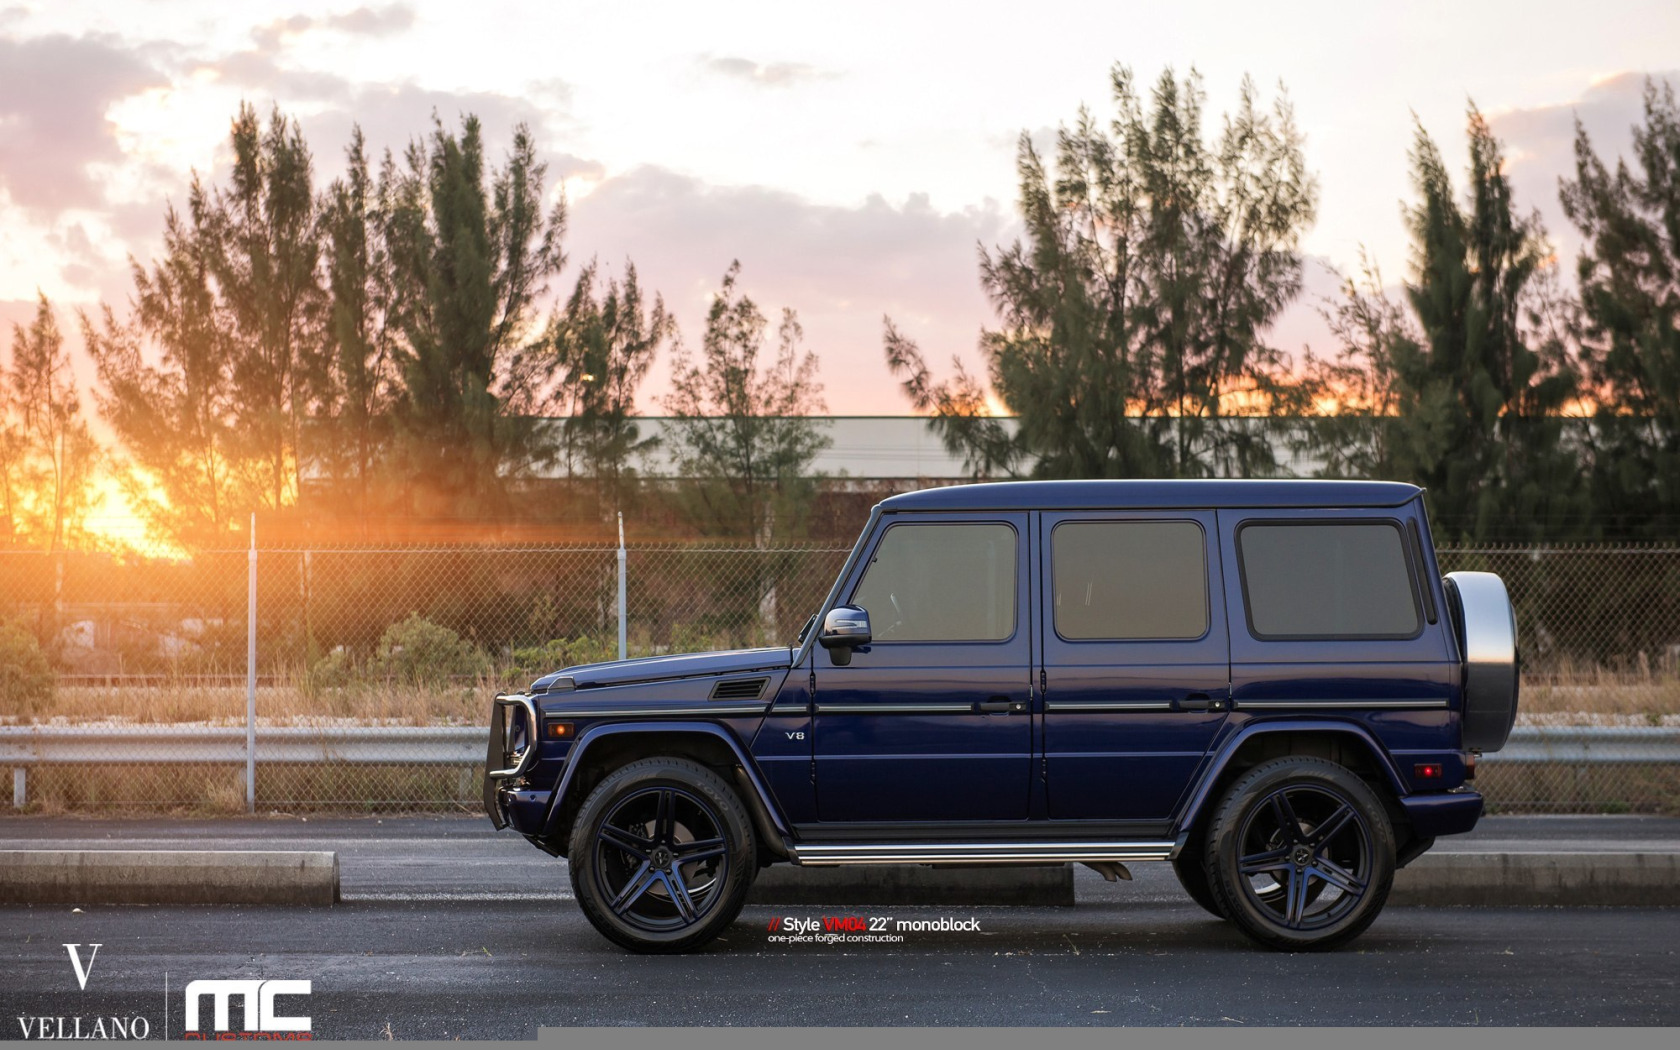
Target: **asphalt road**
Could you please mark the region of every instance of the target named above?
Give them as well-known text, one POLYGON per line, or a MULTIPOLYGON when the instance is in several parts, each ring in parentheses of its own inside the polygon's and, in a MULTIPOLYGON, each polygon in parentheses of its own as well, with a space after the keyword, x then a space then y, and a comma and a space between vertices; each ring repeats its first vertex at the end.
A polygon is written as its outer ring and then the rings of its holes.
MULTIPOLYGON (((314 983, 308 1000, 281 1000, 286 1009, 311 1014, 316 1037, 407 1038, 531 1038, 539 1025, 1121 1025, 1231 1024, 1680 1025, 1680 909, 1389 909, 1363 938, 1338 953, 1287 955, 1263 952, 1186 901, 1165 865, 1137 865, 1137 882, 1112 886, 1081 868, 1076 908, 749 908, 724 939, 692 957, 639 957, 620 952, 595 934, 568 899, 563 867, 510 836, 492 836, 480 821, 449 819, 210 822, 119 822, 23 819, 0 821, 0 846, 327 848, 340 850, 346 902, 331 909, 266 908, 18 907, 0 909, 0 1037, 18 1038, 19 1016, 145 1016, 154 1034, 163 1030, 167 974, 171 1034, 181 1033, 181 985, 200 978, 308 978, 314 983), (976 919, 979 932, 906 932, 901 943, 775 943, 769 921, 850 915, 897 920, 976 919), (103 944, 82 992, 63 943, 103 944)), ((1680 822, 1653 818, 1495 818, 1452 848, 1680 848, 1680 822)))

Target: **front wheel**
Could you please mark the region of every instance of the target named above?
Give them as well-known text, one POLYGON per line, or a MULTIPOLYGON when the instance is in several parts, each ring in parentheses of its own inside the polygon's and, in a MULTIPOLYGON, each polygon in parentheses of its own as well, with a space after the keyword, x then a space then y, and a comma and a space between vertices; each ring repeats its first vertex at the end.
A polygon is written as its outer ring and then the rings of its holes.
POLYGON ((1387 900, 1395 868, 1395 839, 1388 813, 1372 789, 1345 767, 1321 758, 1287 757, 1263 763, 1239 778, 1224 796, 1209 826, 1204 863, 1213 892, 1225 915, 1253 940, 1276 950, 1324 950, 1346 943, 1369 927, 1387 900))
POLYGON ((629 950, 645 953, 673 953, 699 948, 722 932, 739 915, 756 870, 756 845, 751 820, 735 792, 714 772, 692 761, 656 757, 631 763, 609 775, 586 799, 575 820, 568 853, 572 886, 587 919, 607 938, 629 950))

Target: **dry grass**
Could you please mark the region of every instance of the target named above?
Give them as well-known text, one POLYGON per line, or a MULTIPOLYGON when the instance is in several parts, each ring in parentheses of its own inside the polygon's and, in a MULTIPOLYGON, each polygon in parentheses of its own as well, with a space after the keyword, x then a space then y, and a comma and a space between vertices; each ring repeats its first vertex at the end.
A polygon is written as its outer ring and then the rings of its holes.
POLYGON ((1524 676, 1519 705, 1519 723, 1537 725, 1680 725, 1680 677, 1671 673, 1619 673, 1601 669, 1565 669, 1555 674, 1524 676))

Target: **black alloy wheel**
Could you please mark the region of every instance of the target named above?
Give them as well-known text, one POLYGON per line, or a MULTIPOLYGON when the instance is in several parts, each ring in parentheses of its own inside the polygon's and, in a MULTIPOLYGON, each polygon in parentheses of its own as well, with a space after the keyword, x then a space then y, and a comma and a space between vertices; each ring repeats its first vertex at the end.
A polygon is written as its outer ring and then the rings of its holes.
POLYGON ((756 870, 756 848, 751 821, 735 792, 714 771, 685 759, 659 758, 636 761, 610 774, 588 797, 575 820, 568 854, 573 888, 588 920, 604 935, 625 948, 640 952, 680 952, 704 945, 729 925, 739 913, 756 870))
POLYGON ((1267 947, 1283 950, 1324 950, 1345 943, 1369 927, 1387 900, 1395 865, 1395 836, 1387 812, 1371 788, 1345 767, 1321 758, 1291 757, 1266 762, 1245 774, 1226 793, 1209 828, 1204 861, 1209 883, 1222 910, 1245 934, 1267 947))

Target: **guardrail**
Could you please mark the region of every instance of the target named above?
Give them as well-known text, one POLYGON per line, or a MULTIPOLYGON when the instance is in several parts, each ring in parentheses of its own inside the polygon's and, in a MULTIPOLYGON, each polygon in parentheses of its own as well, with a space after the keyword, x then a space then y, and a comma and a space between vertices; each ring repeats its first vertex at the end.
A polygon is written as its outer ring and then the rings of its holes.
MULTIPOLYGON (((14 807, 25 805, 28 768, 47 765, 244 765, 248 759, 246 727, 165 726, 0 726, 0 768, 12 767, 14 807)), ((255 732, 255 757, 258 765, 327 765, 473 767, 483 762, 488 741, 486 729, 474 726, 444 727, 258 727, 255 732)), ((1483 764, 1590 766, 1642 763, 1680 765, 1680 727, 1516 727, 1503 751, 1483 757, 1483 764)))
POLYGON ((1514 728, 1506 745, 1501 751, 1484 756, 1481 764, 1544 764, 1577 766, 1614 764, 1680 764, 1680 727, 1546 727, 1520 726, 1514 728))
MULTIPOLYGON (((244 726, 214 727, 192 726, 4 726, 0 728, 0 768, 13 768, 13 806, 21 808, 27 799, 27 769, 49 765, 246 765, 248 732, 244 726)), ((363 726, 325 727, 258 727, 255 732, 254 756, 261 765, 324 765, 470 767, 483 763, 489 738, 486 728, 472 726, 451 727, 363 726)))

